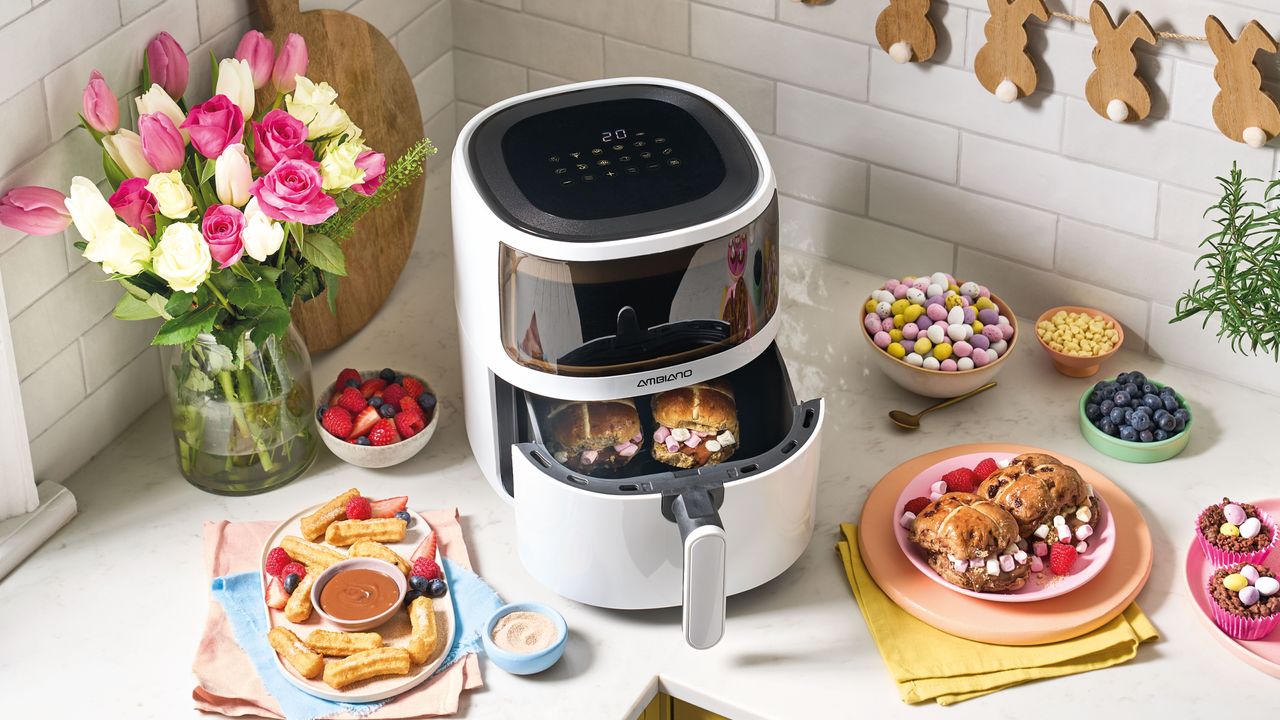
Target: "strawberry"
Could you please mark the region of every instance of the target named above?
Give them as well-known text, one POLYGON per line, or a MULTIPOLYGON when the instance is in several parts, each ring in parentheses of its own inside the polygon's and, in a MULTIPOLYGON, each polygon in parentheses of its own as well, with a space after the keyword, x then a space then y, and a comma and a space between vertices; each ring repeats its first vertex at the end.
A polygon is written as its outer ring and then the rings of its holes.
POLYGON ((351 414, 341 407, 330 407, 323 413, 322 420, 322 425, 325 430, 336 437, 344 439, 350 435, 353 427, 351 414))
POLYGON ((417 379, 406 375, 401 383, 408 396, 417 399, 425 389, 423 383, 417 379))
POLYGON ((976 477, 977 482, 980 483, 990 476, 990 475, 998 470, 998 466, 992 458, 985 458, 974 467, 973 472, 976 477))
POLYGON ((974 472, 967 468, 962 467, 954 470, 942 476, 942 480, 947 483, 948 492, 960 492, 971 493, 976 489, 977 483, 974 472))
POLYGON ((368 434, 370 442, 373 446, 384 446, 393 444, 401 439, 396 430, 394 423, 388 419, 383 419, 375 424, 368 434))
POLYGON ((351 432, 348 434, 347 439, 352 441, 370 431, 380 418, 377 409, 371 406, 366 406, 355 419, 351 432))
POLYGON ((1070 574, 1072 567, 1077 559, 1078 553, 1076 549, 1073 545, 1061 543, 1054 543, 1050 551, 1050 559, 1049 566, 1053 573, 1057 575, 1064 576, 1070 574))
POLYGON ((269 581, 265 593, 265 602, 268 607, 278 610, 282 610, 286 605, 289 599, 289 594, 284 590, 283 585, 280 581, 273 577, 269 581))
POLYGON ((903 508, 903 512, 910 512, 918 516, 931 502, 929 498, 925 497, 917 497, 908 501, 903 508))
POLYGON ((416 557, 435 559, 437 548, 437 537, 434 531, 431 531, 427 540, 421 547, 416 557))
POLYGON ((406 396, 404 387, 398 384, 393 383, 385 387, 382 396, 384 403, 390 403, 396 407, 400 407, 401 399, 406 396))
POLYGON ((346 368, 341 371, 338 376, 335 385, 339 390, 346 387, 348 381, 350 380, 361 381, 361 375, 357 370, 350 368, 346 368))
POLYGON ((306 567, 301 563, 294 561, 285 565, 276 577, 283 582, 284 578, 291 574, 297 574, 300 580, 306 576, 306 567))
POLYGON ((407 508, 408 496, 398 496, 380 500, 375 500, 371 502, 371 517, 376 518, 390 518, 395 516, 397 512, 403 511, 407 508))
MULTIPOLYGON (((403 411, 394 417, 395 426, 402 437, 407 438, 412 437, 422 431, 425 427, 425 422, 421 412, 415 411, 403 411)), ((406 401, 413 402, 411 398, 405 397, 406 401)))
POLYGON ((382 391, 387 385, 386 381, 379 377, 375 377, 366 381, 360 386, 360 390, 364 398, 369 398, 377 393, 382 391))
POLYGON ((419 557, 414 561, 412 566, 411 575, 427 578, 428 580, 442 577, 443 574, 438 564, 430 557, 424 556, 419 557))
POLYGON ((347 519, 354 520, 366 520, 372 518, 372 510, 370 502, 368 498, 358 496, 350 499, 347 503, 345 513, 347 519))
POLYGON ((274 547, 268 552, 264 567, 265 572, 272 577, 276 577, 280 575, 280 571, 293 560, 282 547, 274 547))
POLYGON ((345 409, 354 415, 361 413, 367 405, 363 394, 358 388, 348 387, 343 389, 336 404, 345 409))

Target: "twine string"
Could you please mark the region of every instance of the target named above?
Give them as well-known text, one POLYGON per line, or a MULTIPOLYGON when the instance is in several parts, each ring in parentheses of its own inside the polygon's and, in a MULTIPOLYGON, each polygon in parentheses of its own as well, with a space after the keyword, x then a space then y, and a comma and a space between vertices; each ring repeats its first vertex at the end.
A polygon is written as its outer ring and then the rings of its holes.
MULTIPOLYGON (((1156 32, 1157 36, 1161 39, 1191 42, 1208 42, 1208 37, 1201 35, 1195 35, 1172 32, 1156 32)), ((1084 17, 1062 12, 1051 11, 1050 15, 1055 18, 1065 20, 1069 22, 1082 24, 1087 26, 1091 25, 1089 19, 1084 17)))

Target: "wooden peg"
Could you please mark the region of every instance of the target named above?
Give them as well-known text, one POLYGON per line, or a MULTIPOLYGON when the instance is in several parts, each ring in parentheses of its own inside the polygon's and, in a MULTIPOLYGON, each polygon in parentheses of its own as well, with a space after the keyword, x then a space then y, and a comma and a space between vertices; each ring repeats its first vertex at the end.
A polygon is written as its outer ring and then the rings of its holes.
POLYGON ((1136 11, 1128 15, 1118 27, 1114 22, 1109 12, 1100 0, 1094 0, 1090 9, 1090 23, 1097 41, 1092 54, 1095 70, 1088 78, 1085 91, 1090 106, 1100 115, 1118 123, 1142 121, 1150 114, 1152 104, 1149 89, 1137 72, 1138 62, 1132 48, 1138 39, 1154 46, 1157 42, 1155 31, 1141 13, 1136 11))
POLYGON ((1278 49, 1276 41, 1256 20, 1249 23, 1241 33, 1239 40, 1235 40, 1217 17, 1211 15, 1206 18, 1206 37, 1218 61, 1213 74, 1221 90, 1213 103, 1213 116, 1219 130, 1230 139, 1260 148, 1280 133, 1280 112, 1273 97, 1263 90, 1261 73, 1255 63, 1258 51, 1276 53, 1278 49))
POLYGON ((1034 93, 1038 82, 1038 76, 1032 59, 1026 51, 1028 39, 1024 23, 1033 16, 1045 23, 1049 20, 1049 12, 1044 0, 987 0, 991 16, 985 26, 986 43, 975 57, 975 72, 984 88, 1006 103, 1034 93))
POLYGON ((876 36, 879 43, 895 62, 902 64, 909 62, 923 62, 929 60, 936 51, 937 44, 936 33, 928 17, 931 0, 890 0, 888 5, 878 17, 876 25, 876 36))

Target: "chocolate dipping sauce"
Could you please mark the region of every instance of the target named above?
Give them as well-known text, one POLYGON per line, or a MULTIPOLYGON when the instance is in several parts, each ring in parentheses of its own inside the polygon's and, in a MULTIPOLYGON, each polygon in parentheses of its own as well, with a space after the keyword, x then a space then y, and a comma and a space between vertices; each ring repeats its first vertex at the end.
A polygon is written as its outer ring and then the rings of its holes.
POLYGON ((384 573, 366 568, 354 568, 338 572, 323 587, 320 594, 320 607, 329 615, 340 620, 357 621, 372 618, 386 611, 397 603, 399 592, 396 582, 384 573))

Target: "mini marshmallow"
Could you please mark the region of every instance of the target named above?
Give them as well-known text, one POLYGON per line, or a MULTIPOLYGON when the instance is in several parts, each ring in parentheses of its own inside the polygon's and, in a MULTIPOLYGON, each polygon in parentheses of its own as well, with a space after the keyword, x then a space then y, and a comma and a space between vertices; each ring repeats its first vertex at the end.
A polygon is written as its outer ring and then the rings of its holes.
POLYGON ((1087 524, 1078 526, 1075 531, 1075 535, 1076 539, 1082 541, 1088 539, 1093 533, 1093 528, 1087 524))
POLYGON ((1066 521, 1064 515, 1056 515, 1053 519, 1053 524, 1056 526, 1054 527, 1066 525, 1066 521))
POLYGON ((1041 557, 1046 556, 1049 552, 1047 543, 1043 542, 1035 542, 1032 548, 1034 556, 1041 557))
POLYGON ((953 563, 953 568, 958 572, 963 573, 968 571, 969 565, 969 561, 965 560, 954 560, 953 563))
POLYGON ((732 445, 737 441, 731 431, 725 430, 718 434, 716 438, 720 445, 726 447, 732 445))
POLYGON ((942 494, 947 492, 948 486, 945 481, 940 480, 931 484, 930 488, 931 492, 942 494))
POLYGON ((1081 554, 1085 553, 1088 549, 1088 544, 1084 541, 1079 541, 1075 546, 1077 552, 1081 554))
POLYGON ((899 524, 903 527, 909 530, 913 527, 916 516, 913 512, 907 511, 899 518, 899 524))
POLYGON ((931 492, 930 497, 930 501, 935 501, 943 497, 942 493, 935 492, 931 492))
POLYGON ((1064 532, 1059 533, 1058 541, 1064 544, 1068 544, 1073 543, 1074 539, 1071 533, 1063 525, 1063 529, 1068 531, 1064 532))
POLYGON ((1082 506, 1076 510, 1075 515, 1076 519, 1081 522, 1088 523, 1092 518, 1092 512, 1088 506, 1082 506))
POLYGON ((688 440, 692 435, 691 431, 686 428, 673 428, 670 433, 670 437, 680 444, 688 440))
POLYGON ((1015 561, 1012 555, 1001 554, 998 559, 1001 570, 1005 572, 1012 572, 1015 568, 1015 561))
POLYGON ((1037 556, 1033 556, 1030 560, 1030 569, 1034 572, 1040 572, 1044 570, 1044 566, 1043 562, 1041 558, 1037 556))
POLYGON ((563 450, 555 452, 553 456, 557 462, 563 463, 567 461, 567 453, 563 450))
POLYGON ((715 440, 708 440, 704 442, 704 446, 708 451, 713 453, 719 451, 722 447, 720 443, 715 440))
POLYGON ((1019 564, 1025 564, 1028 559, 1028 554, 1022 550, 1017 550, 1013 555, 1014 560, 1019 564))
POLYGON ((995 558, 988 558, 985 563, 986 567, 986 571, 988 575, 994 576, 1000 574, 1000 562, 995 558))
POLYGON ((1042 540, 1046 538, 1049 533, 1050 529, 1047 524, 1042 524, 1034 530, 1034 535, 1042 540))
POLYGON ((1002 469, 1008 467, 1011 462, 1011 458, 1006 458, 997 461, 997 466, 1002 469))

